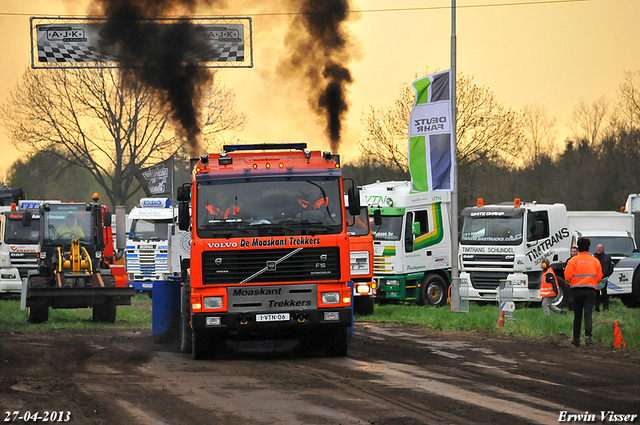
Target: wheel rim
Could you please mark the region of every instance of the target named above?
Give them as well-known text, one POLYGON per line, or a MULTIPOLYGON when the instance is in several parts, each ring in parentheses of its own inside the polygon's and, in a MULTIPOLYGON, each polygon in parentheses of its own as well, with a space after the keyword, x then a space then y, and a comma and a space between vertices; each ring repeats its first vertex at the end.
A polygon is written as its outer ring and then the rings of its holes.
POLYGON ((434 305, 438 304, 442 301, 443 293, 440 288, 436 283, 430 283, 427 289, 428 300, 434 305))

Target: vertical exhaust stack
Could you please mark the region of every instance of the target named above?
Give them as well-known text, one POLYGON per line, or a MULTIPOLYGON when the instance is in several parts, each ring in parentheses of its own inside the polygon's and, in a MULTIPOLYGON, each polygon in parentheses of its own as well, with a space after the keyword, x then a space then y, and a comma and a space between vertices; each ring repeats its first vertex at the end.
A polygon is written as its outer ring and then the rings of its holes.
MULTIPOLYGON (((176 123, 182 136, 186 138, 192 153, 197 153, 200 128, 198 121, 198 112, 201 99, 202 88, 212 82, 212 74, 205 68, 201 68, 188 55, 189 51, 207 52, 214 48, 199 37, 195 37, 198 28, 187 21, 170 24, 150 24, 146 19, 164 16, 182 10, 193 13, 198 0, 98 0, 100 10, 107 18, 102 35, 106 44, 118 44, 122 53, 121 64, 125 69, 123 76, 125 82, 136 79, 148 87, 155 89, 159 100, 170 109, 172 119, 176 123)), ((209 5, 216 0, 202 0, 209 5)))
MULTIPOLYGON (((322 122, 331 144, 331 153, 339 153, 343 123, 350 104, 347 98, 347 88, 354 81, 347 66, 354 54, 355 43, 351 40, 345 26, 349 12, 349 0, 303 0, 297 15, 288 32, 285 42, 291 53, 286 62, 281 63, 280 70, 288 77, 299 79, 301 75, 308 94, 308 101, 312 110, 322 122)), ((291 1, 292 6, 299 5, 298 1, 291 1)))

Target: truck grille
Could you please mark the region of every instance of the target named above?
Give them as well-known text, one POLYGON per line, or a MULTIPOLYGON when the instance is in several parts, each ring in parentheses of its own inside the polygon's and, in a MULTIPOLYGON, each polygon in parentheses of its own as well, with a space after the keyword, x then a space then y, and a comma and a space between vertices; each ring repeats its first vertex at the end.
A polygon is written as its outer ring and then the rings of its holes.
POLYGON ((491 272, 471 272, 470 275, 472 285, 474 289, 481 290, 486 290, 488 289, 493 290, 497 289, 501 280, 505 280, 509 273, 491 272))
POLYGON ((141 250, 137 251, 133 250, 128 250, 126 254, 127 265, 126 266, 128 273, 132 275, 134 281, 157 280, 161 279, 163 274, 168 274, 167 265, 167 250, 141 250))
POLYGON ((17 268, 19 272, 21 278, 26 278, 28 274, 29 270, 36 270, 38 266, 38 253, 32 252, 25 253, 23 252, 11 252, 10 257, 12 266, 17 268))
POLYGON ((515 256, 513 254, 507 255, 481 254, 462 254, 462 260, 463 266, 465 270, 487 268, 492 268, 513 269, 515 256))
POLYGON ((329 247, 327 248, 278 249, 219 251, 205 251, 202 256, 203 272, 203 284, 207 285, 218 284, 236 284, 245 281, 249 284, 258 283, 293 282, 324 281, 336 281, 340 279, 340 253, 338 247, 329 247), (282 257, 292 254, 282 262, 282 257))

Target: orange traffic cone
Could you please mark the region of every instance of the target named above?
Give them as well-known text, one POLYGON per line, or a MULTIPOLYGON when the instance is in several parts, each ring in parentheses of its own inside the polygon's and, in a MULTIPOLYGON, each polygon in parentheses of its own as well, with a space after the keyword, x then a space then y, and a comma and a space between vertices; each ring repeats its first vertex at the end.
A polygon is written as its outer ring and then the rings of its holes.
POLYGON ((615 348, 626 347, 626 345, 620 329, 617 321, 614 321, 614 346, 615 348))
POLYGON ((505 311, 501 311, 500 314, 500 315, 495 328, 498 329, 504 327, 505 319, 504 321, 505 315, 505 311))

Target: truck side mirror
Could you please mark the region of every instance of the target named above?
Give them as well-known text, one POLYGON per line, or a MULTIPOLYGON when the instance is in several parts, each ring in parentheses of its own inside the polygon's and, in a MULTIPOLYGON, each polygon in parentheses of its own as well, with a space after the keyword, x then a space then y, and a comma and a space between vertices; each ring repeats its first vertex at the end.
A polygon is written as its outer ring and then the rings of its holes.
POLYGON ((31 226, 32 218, 32 213, 29 211, 25 211, 23 214, 22 219, 23 227, 29 227, 31 226))
POLYGON ((373 213, 374 223, 376 226, 380 226, 382 223, 381 213, 380 209, 375 209, 373 213))
POLYGON ((190 198, 191 184, 183 184, 183 185, 177 188, 177 201, 181 202, 185 202, 190 200, 190 198))
POLYGON ((111 212, 107 211, 104 211, 104 217, 103 219, 105 228, 106 227, 111 227, 112 225, 112 216, 111 212))
POLYGON ((354 217, 359 215, 361 211, 360 196, 359 189, 355 186, 348 189, 349 213, 354 217))
POLYGON ((179 229, 185 231, 189 230, 190 224, 189 203, 185 201, 178 202, 178 225, 179 229))

